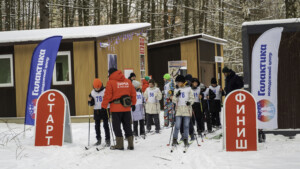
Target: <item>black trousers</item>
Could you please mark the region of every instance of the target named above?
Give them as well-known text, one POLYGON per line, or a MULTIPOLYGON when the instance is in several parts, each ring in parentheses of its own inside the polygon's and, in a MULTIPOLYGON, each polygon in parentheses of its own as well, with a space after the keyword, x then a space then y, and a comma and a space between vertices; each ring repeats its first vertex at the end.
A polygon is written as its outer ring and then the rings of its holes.
POLYGON ((141 135, 145 134, 144 121, 144 119, 137 121, 133 121, 134 131, 135 135, 138 135, 138 124, 140 127, 140 135, 141 135))
POLYGON ((101 139, 101 133, 100 124, 102 119, 103 121, 103 125, 105 132, 105 140, 110 140, 110 133, 109 129, 108 120, 109 118, 107 113, 106 112, 104 113, 105 112, 100 112, 100 110, 94 110, 95 129, 96 133, 96 139, 99 140, 101 139))
POLYGON ((121 123, 122 125, 123 129, 125 133, 125 137, 129 137, 133 135, 131 125, 131 112, 112 112, 112 123, 114 132, 117 138, 118 137, 123 137, 122 131, 121 128, 121 123))
POLYGON ((155 129, 156 131, 160 130, 159 115, 160 114, 151 114, 147 113, 146 116, 147 114, 147 130, 150 131, 151 129, 152 122, 154 119, 155 129))
POLYGON ((211 101, 205 100, 202 101, 202 102, 204 114, 205 116, 205 120, 207 124, 207 129, 208 131, 212 131, 212 123, 211 110, 210 112, 211 107, 210 104, 211 106, 211 101))
POLYGON ((212 125, 216 126, 220 126, 221 125, 220 120, 220 114, 219 114, 221 110, 221 101, 219 100, 213 100, 211 104, 211 109, 212 121, 212 125))
POLYGON ((203 107, 200 103, 196 102, 192 105, 192 106, 195 117, 197 127, 197 131, 199 132, 203 132, 205 130, 204 125, 204 116, 203 107))

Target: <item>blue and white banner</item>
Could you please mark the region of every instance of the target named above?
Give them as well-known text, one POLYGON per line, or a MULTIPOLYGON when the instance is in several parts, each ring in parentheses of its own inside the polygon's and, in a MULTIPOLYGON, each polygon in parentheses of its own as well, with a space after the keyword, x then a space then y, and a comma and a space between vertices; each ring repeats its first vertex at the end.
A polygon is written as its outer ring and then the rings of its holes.
POLYGON ((252 53, 251 83, 251 91, 257 102, 257 107, 258 129, 278 129, 278 123, 277 119, 278 117, 277 94, 277 88, 278 66, 278 53, 283 27, 277 27, 266 31, 258 38, 254 45, 252 53))
POLYGON ((53 70, 55 63, 58 50, 61 42, 62 36, 54 36, 46 39, 40 43, 35 49, 32 56, 30 73, 28 85, 26 105, 25 116, 25 124, 30 125, 34 125, 35 121, 36 103, 39 96, 46 90, 50 89, 52 80, 53 70))

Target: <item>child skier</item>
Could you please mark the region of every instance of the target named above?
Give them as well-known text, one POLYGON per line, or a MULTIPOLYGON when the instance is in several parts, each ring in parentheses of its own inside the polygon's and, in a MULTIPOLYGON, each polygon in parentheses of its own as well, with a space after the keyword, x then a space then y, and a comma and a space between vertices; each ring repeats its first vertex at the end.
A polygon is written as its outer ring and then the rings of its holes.
POLYGON ((103 97, 104 97, 105 89, 100 79, 94 79, 93 86, 94 89, 91 92, 89 96, 88 101, 89 106, 94 106, 94 113, 95 127, 97 143, 96 141, 95 145, 100 145, 101 143, 101 136, 100 123, 102 119, 103 121, 103 125, 105 132, 105 142, 106 146, 110 147, 110 135, 108 122, 109 116, 107 112, 102 112, 100 111, 102 103, 103 97))
POLYGON ((144 95, 146 102, 147 121, 147 129, 149 133, 151 130, 151 122, 153 118, 154 120, 156 133, 159 133, 160 129, 159 118, 160 109, 160 105, 159 100, 163 99, 162 98, 162 94, 159 88, 155 87, 155 82, 153 79, 149 80, 149 86, 144 93, 144 95))
POLYGON ((192 91, 190 87, 185 86, 186 82, 185 78, 181 75, 178 75, 175 80, 178 86, 179 87, 175 89, 174 94, 172 97, 172 102, 176 104, 175 130, 174 130, 172 146, 176 146, 178 144, 177 140, 179 131, 180 131, 181 124, 182 122, 184 126, 183 139, 185 146, 188 146, 188 141, 189 129, 190 119, 192 115, 191 105, 194 103, 194 96, 192 91))
POLYGON ((140 126, 140 137, 141 135, 144 139, 145 137, 144 119, 144 114, 143 97, 142 92, 140 88, 140 82, 133 80, 132 83, 136 90, 136 97, 137 99, 135 107, 136 107, 135 111, 132 111, 132 117, 134 129, 134 134, 137 138, 138 134, 138 123, 140 126))
POLYGON ((205 119, 206 120, 208 133, 212 133, 213 131, 212 132, 211 111, 211 105, 212 101, 215 97, 215 95, 213 91, 205 86, 205 85, 201 83, 200 85, 201 91, 201 100, 203 111, 204 111, 205 119))
POLYGON ((174 124, 174 105, 171 101, 170 97, 173 95, 174 89, 174 84, 172 79, 171 78, 170 74, 165 74, 163 77, 165 82, 164 89, 164 95, 163 99, 164 103, 164 127, 168 127, 170 123, 171 128, 174 124))
POLYGON ((209 86, 209 90, 210 89, 215 93, 216 97, 212 100, 211 101, 211 106, 212 122, 212 126, 217 128, 217 129, 221 127, 220 118, 220 114, 219 114, 221 110, 221 98, 224 94, 223 90, 222 90, 221 86, 217 85, 217 81, 216 78, 212 78, 211 81, 211 85, 209 86))
POLYGON ((202 102, 201 104, 200 99, 202 98, 201 94, 200 83, 198 79, 194 78, 193 78, 191 82, 191 87, 194 94, 194 99, 195 97, 194 104, 192 106, 194 114, 192 114, 196 117, 194 117, 197 124, 197 129, 198 135, 202 135, 201 134, 204 130, 204 114, 202 106, 202 102))

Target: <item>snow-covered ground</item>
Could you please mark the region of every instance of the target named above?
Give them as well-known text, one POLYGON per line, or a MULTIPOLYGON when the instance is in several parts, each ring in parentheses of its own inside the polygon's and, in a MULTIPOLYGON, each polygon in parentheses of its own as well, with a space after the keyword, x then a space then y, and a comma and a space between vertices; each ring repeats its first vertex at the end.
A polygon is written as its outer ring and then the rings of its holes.
MULTIPOLYGON (((191 168, 218 169, 279 169, 285 168, 292 169, 300 169, 300 137, 298 134, 293 140, 282 136, 267 135, 267 142, 259 145, 259 151, 255 152, 228 152, 222 151, 222 140, 214 140, 204 139, 204 142, 200 142, 201 146, 197 146, 196 142, 193 143, 185 155, 180 146, 174 153, 170 153, 170 147, 166 146, 168 142, 171 129, 166 129, 162 130, 161 134, 148 135, 145 140, 138 138, 135 142, 135 150, 113 151, 107 148, 97 152, 95 148, 86 151, 84 147, 87 145, 87 139, 88 123, 78 123, 72 124, 74 144, 66 144, 61 147, 51 146, 53 147, 34 147, 34 128, 27 127, 26 135, 22 134, 23 129, 23 125, 17 124, 8 124, 0 123, 0 169, 30 169, 48 169, 105 168, 115 169, 120 168, 137 169, 141 168, 148 169, 164 168, 169 169, 183 168, 187 169, 191 168)), ((94 125, 92 123, 91 128, 91 142, 94 143, 95 139, 94 125)), ((127 147, 127 141, 125 141, 125 147, 127 147)))

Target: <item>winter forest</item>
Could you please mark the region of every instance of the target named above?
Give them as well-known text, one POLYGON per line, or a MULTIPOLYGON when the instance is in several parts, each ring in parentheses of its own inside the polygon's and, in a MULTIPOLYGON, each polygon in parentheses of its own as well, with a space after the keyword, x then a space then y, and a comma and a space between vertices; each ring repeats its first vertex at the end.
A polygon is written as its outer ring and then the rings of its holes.
POLYGON ((145 22, 151 23, 151 27, 148 31, 148 43, 192 34, 203 33, 222 38, 228 40, 228 44, 224 47, 225 64, 237 72, 242 76, 242 54, 241 31, 242 23, 246 21, 274 19, 293 18, 300 17, 300 0, 39 0, 0 0, 0 31, 24 30, 33 29, 81 26, 145 22))

